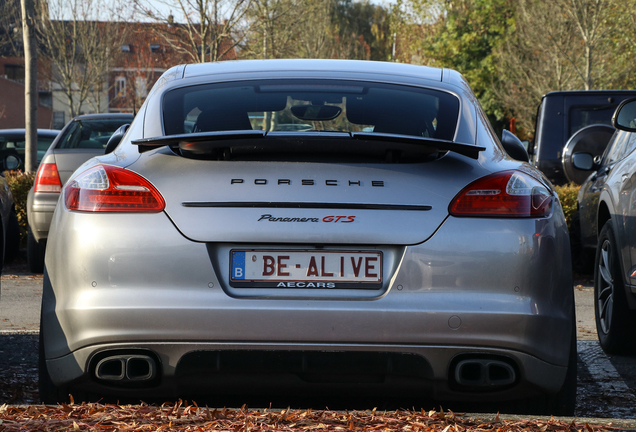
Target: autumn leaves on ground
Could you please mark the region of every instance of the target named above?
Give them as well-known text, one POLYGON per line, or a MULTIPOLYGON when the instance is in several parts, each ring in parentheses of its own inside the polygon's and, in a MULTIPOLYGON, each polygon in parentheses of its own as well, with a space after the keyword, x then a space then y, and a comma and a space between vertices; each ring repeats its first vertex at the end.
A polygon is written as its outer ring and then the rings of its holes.
POLYGON ((477 432, 548 432, 557 431, 580 432, 605 432, 613 429, 593 427, 589 425, 550 420, 501 420, 498 415, 493 421, 486 421, 475 418, 465 418, 452 412, 436 411, 424 412, 401 410, 391 412, 367 411, 338 412, 326 410, 251 410, 245 407, 238 409, 211 409, 179 401, 173 405, 165 404, 159 407, 146 405, 106 405, 91 403, 51 406, 12 406, 4 405, 0 407, 0 432, 27 431, 229 431, 366 431, 477 432))

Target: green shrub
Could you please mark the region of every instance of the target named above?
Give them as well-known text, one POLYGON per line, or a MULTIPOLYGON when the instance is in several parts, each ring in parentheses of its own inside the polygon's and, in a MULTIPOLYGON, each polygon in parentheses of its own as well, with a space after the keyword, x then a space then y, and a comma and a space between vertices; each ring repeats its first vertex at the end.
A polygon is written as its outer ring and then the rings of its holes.
POLYGON ((580 186, 573 183, 569 183, 569 184, 561 186, 556 186, 555 188, 558 194, 567 223, 569 229, 571 225, 571 221, 573 216, 577 210, 577 197, 580 186))
POLYGON ((20 170, 13 170, 11 171, 5 171, 4 174, 13 195, 15 209, 20 228, 21 245, 26 244, 26 236, 28 224, 27 217, 27 211, 26 207, 27 203, 27 196, 29 191, 33 185, 35 176, 35 173, 25 173, 20 170))

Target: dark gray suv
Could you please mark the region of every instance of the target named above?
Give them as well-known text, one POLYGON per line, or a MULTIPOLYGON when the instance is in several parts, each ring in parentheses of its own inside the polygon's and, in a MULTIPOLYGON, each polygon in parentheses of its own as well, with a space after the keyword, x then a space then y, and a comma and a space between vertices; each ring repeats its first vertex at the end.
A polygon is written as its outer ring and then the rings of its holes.
POLYGON ((633 330, 636 323, 636 208, 634 204, 636 197, 636 97, 625 101, 618 107, 612 120, 616 131, 602 157, 593 159, 588 153, 573 154, 573 162, 578 169, 593 171, 581 187, 578 198, 580 219, 581 246, 595 249, 594 279, 595 289, 595 311, 597 330, 601 346, 607 353, 621 353, 633 351, 636 335, 633 330))

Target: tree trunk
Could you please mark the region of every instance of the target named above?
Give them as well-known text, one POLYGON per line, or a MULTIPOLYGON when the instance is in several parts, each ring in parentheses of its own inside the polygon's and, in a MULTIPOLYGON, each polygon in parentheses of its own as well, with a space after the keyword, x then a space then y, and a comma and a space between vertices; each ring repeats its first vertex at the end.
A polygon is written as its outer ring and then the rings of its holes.
POLYGON ((586 69, 585 90, 590 90, 594 88, 594 84, 592 76, 592 48, 588 45, 585 50, 586 69))
POLYGON ((38 105, 37 82, 37 59, 35 33, 35 13, 34 0, 21 0, 23 34, 25 63, 25 127, 26 131, 25 136, 25 172, 34 172, 37 167, 37 109, 38 105))

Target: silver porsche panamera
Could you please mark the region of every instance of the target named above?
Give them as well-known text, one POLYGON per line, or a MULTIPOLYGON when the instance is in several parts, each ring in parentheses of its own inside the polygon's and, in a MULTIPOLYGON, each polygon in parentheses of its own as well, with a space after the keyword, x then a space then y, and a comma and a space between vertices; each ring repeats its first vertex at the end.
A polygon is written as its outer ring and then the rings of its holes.
POLYGON ((66 184, 53 218, 46 254, 41 326, 40 371, 41 396, 46 403, 66 399, 68 394, 138 398, 241 393, 268 394, 393 394, 456 401, 517 401, 512 410, 572 414, 576 389, 576 352, 568 232, 558 199, 550 183, 529 164, 508 157, 462 76, 451 70, 388 63, 318 60, 224 62, 173 67, 160 78, 115 151, 84 163, 66 184))

